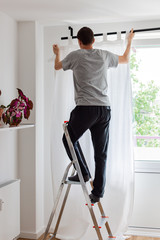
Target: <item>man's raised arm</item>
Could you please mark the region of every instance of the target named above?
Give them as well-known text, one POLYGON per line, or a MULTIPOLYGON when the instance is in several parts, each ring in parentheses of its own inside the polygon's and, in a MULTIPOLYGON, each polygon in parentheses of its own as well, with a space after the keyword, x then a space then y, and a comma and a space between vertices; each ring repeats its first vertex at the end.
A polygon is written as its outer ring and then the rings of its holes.
POLYGON ((62 62, 60 60, 60 51, 58 45, 53 45, 53 51, 56 56, 55 61, 55 65, 54 66, 55 70, 58 70, 62 69, 62 62))
POLYGON ((132 40, 134 36, 134 34, 133 29, 132 29, 128 37, 128 43, 125 51, 123 55, 121 56, 119 56, 119 64, 124 64, 129 62, 130 49, 131 47, 132 40))

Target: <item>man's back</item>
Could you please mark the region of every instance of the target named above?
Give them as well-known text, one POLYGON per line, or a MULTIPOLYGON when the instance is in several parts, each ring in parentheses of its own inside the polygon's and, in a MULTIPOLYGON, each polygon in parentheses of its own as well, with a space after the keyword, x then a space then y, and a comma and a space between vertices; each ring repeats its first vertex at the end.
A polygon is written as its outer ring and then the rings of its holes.
POLYGON ((87 105, 108 106, 110 105, 107 94, 108 87, 107 80, 107 69, 110 67, 117 67, 118 63, 118 56, 109 52, 98 49, 79 49, 79 50, 71 52, 62 62, 63 71, 69 69, 73 70, 73 74, 75 90, 75 97, 76 105, 87 105))

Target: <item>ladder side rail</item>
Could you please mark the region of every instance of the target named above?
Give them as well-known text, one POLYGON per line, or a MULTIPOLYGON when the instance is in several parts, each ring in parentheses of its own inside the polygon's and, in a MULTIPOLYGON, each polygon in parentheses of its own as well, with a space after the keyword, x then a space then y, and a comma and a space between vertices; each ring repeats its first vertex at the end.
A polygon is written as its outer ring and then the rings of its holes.
MULTIPOLYGON (((102 216, 103 217, 107 217, 105 214, 104 210, 102 206, 101 202, 98 202, 98 207, 100 212, 102 216)), ((108 221, 106 221, 105 226, 109 236, 112 237, 113 237, 113 235, 109 225, 108 221)), ((93 181, 90 181, 91 188, 93 189, 93 181)))
MULTIPOLYGON (((98 207, 100 212, 102 216, 106 216, 103 208, 101 202, 98 202, 98 207)), ((93 189, 93 181, 90 181, 91 188, 93 189)))
POLYGON ((50 227, 52 223, 53 218, 55 214, 56 210, 57 207, 62 193, 62 191, 64 187, 65 181, 67 177, 69 170, 73 163, 72 161, 67 167, 62 180, 58 191, 57 197, 56 197, 54 205, 51 213, 50 216, 47 227, 44 234, 43 240, 46 240, 47 236, 49 232, 50 227))
POLYGON ((71 186, 72 185, 68 185, 67 188, 64 198, 63 202, 61 206, 61 207, 57 221, 55 228, 53 233, 54 237, 56 236, 58 229, 61 219, 65 206, 68 196, 71 186))
MULTIPOLYGON (((55 236, 56 236, 58 229, 61 219, 65 206, 69 193, 71 187, 70 183, 67 187, 67 188, 64 198, 63 202, 61 206, 61 207, 57 221, 53 234, 55 236)), ((75 171, 74 167, 71 175, 74 175, 75 171)))
POLYGON ((114 237, 110 228, 108 221, 106 221, 105 226, 107 230, 109 237, 114 237))
MULTIPOLYGON (((107 217, 105 214, 104 210, 102 206, 101 202, 98 202, 98 207, 100 212, 102 216, 103 217, 107 217)), ((105 226, 109 236, 112 237, 113 237, 113 235, 109 225, 108 221, 106 221, 105 226)), ((90 181, 91 188, 93 189, 93 181, 90 181)))
POLYGON ((97 233, 99 240, 103 240, 101 233, 99 229, 99 227, 94 213, 92 207, 88 192, 83 178, 79 164, 75 151, 74 147, 71 141, 67 127, 67 123, 63 124, 65 134, 67 141, 72 157, 74 161, 75 167, 77 171, 80 182, 83 190, 86 201, 87 202, 90 213, 95 227, 95 229, 97 233))

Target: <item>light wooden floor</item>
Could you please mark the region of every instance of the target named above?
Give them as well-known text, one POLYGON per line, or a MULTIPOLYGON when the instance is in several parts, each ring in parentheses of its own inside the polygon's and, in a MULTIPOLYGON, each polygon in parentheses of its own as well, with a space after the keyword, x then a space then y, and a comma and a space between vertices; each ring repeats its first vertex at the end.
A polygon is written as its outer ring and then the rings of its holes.
POLYGON ((133 236, 127 240, 160 240, 160 238, 144 237, 140 236, 133 236))
POLYGON ((160 238, 147 237, 137 236, 131 236, 133 237, 129 238, 129 240, 160 240, 160 238))
MULTIPOLYGON (((160 238, 144 237, 142 236, 133 236, 128 239, 129 240, 160 240, 160 238)), ((30 240, 32 239, 28 239, 20 238, 17 240, 30 240)), ((41 238, 38 240, 42 240, 42 236, 41 238)), ((58 239, 57 238, 57 240, 58 240, 58 239)))

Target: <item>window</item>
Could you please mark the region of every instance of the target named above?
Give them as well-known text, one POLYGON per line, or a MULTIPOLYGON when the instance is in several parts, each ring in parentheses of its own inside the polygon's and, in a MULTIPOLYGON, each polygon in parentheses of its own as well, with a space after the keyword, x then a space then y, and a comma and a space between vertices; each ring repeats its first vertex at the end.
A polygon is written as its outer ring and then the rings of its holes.
POLYGON ((130 64, 132 84, 133 94, 133 106, 134 114, 133 125, 135 137, 135 144, 134 148, 135 152, 135 160, 160 161, 160 69, 159 65, 160 49, 160 45, 153 44, 152 38, 148 40, 146 45, 146 42, 141 40, 141 46, 136 46, 132 51, 130 64))

